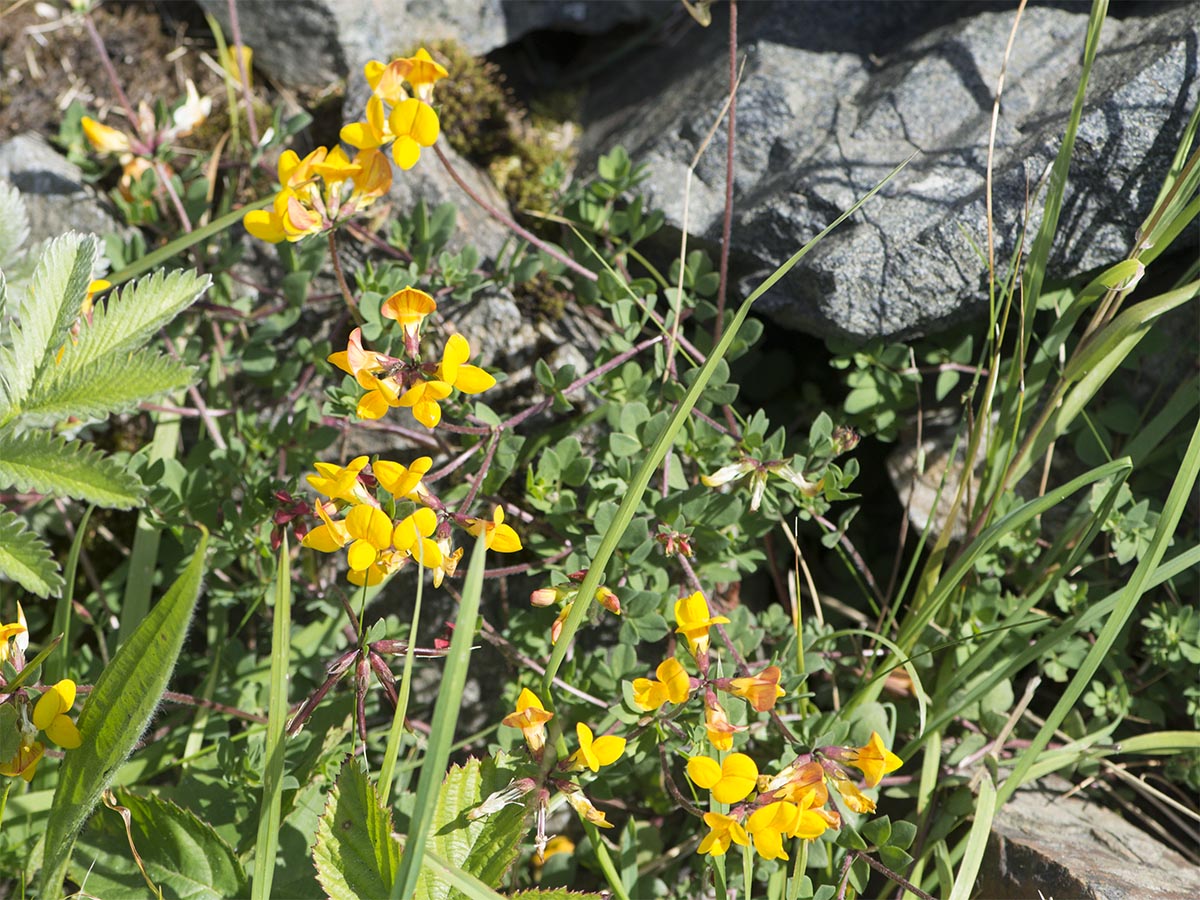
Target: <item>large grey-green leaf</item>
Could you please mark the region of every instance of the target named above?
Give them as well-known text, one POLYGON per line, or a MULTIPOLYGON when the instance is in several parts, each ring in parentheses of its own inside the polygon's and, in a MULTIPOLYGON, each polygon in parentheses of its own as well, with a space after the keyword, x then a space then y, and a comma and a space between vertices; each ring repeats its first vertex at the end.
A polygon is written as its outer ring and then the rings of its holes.
POLYGON ((65 754, 45 831, 45 858, 39 892, 44 897, 58 896, 77 833, 146 727, 161 698, 177 660, 200 591, 208 534, 201 528, 202 535, 189 565, 101 673, 81 712, 77 724, 82 737, 82 746, 65 754))
POLYGON ((60 364, 61 378, 72 379, 76 372, 87 370, 95 361, 142 345, 160 329, 195 302, 207 288, 211 279, 189 271, 158 272, 120 291, 119 296, 110 297, 106 304, 97 304, 91 324, 82 326, 77 342, 68 347, 60 364))
POLYGON ((0 574, 13 580, 32 593, 44 598, 57 594, 64 584, 49 548, 39 536, 28 529, 24 520, 13 512, 0 508, 0 574))
POLYGON ((188 386, 192 380, 192 369, 149 348, 144 348, 128 353, 104 357, 70 373, 56 369, 39 379, 22 406, 22 415, 32 422, 52 422, 70 416, 88 419, 103 418, 111 413, 125 411, 152 397, 188 386))
MULTIPOLYGON (((430 851, 493 888, 498 886, 504 874, 517 858, 520 840, 524 833, 525 806, 511 803, 495 814, 472 821, 466 815, 491 794, 506 787, 513 780, 513 773, 490 759, 469 759, 465 766, 452 766, 439 790, 428 843, 430 851)), ((422 869, 415 896, 418 900, 458 900, 464 895, 436 876, 427 865, 422 869)))
POLYGON ((138 478, 91 446, 77 441, 70 442, 43 431, 32 431, 19 436, 0 433, 0 489, 15 487, 19 490, 84 500, 109 508, 128 508, 139 504, 144 488, 138 478))
MULTIPOLYGON (((233 849, 208 823, 173 803, 154 795, 142 796, 118 789, 114 794, 117 805, 128 810, 133 844, 150 878, 167 896, 188 900, 218 900, 245 895, 246 874, 233 849)), ((73 879, 86 886, 86 894, 111 900, 140 900, 148 895, 148 887, 132 855, 124 821, 116 811, 102 811, 92 818, 80 836, 70 871, 73 879)))
POLYGON ((325 811, 319 823, 313 857, 321 886, 333 900, 352 900, 387 897, 390 892, 400 860, 400 849, 392 835, 393 827, 390 812, 382 806, 377 792, 354 757, 347 757, 335 785, 330 792, 325 811))

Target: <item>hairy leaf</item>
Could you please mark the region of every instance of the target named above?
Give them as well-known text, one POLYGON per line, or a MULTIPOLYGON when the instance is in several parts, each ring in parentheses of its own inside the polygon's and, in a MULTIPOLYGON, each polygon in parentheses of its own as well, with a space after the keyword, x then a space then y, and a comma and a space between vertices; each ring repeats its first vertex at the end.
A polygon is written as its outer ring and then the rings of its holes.
MULTIPOLYGON (((521 804, 510 804, 493 814, 471 822, 466 815, 492 793, 502 789, 512 781, 513 771, 499 768, 496 761, 472 759, 464 766, 452 766, 441 786, 430 830, 429 850, 492 887, 498 886, 504 873, 517 858, 520 840, 524 832, 525 807, 521 804)), ((447 900, 461 895, 427 869, 423 867, 415 896, 419 900, 447 900)))
POLYGON ((130 838, 150 880, 168 896, 189 900, 203 900, 245 896, 246 874, 232 847, 208 824, 192 813, 156 795, 142 796, 118 789, 113 793, 117 806, 129 811, 130 825, 128 833, 119 809, 98 812, 80 835, 76 864, 72 864, 72 876, 87 887, 88 894, 110 900, 138 900, 147 896, 147 885, 130 848, 130 838))
POLYGON ((347 756, 335 785, 330 792, 325 811, 319 823, 313 859, 321 886, 333 900, 355 900, 360 897, 386 897, 390 893, 400 859, 400 849, 392 834, 393 829, 390 811, 384 808, 376 791, 355 758, 347 756))
POLYGON ((69 416, 91 419, 102 418, 112 413, 127 410, 152 397, 185 387, 192 382, 192 368, 145 347, 131 353, 105 357, 68 375, 52 371, 37 383, 24 404, 22 414, 32 422, 56 421, 69 416))
POLYGON ((16 188, 4 182, 0 182, 0 269, 8 269, 17 263, 21 255, 21 249, 29 236, 29 222, 25 205, 16 188))
POLYGON ((6 373, 11 401, 18 406, 36 382, 35 375, 54 365, 54 358, 58 349, 69 339, 69 330, 79 314, 97 255, 97 243, 94 237, 67 234, 52 241, 41 256, 27 292, 22 298, 16 313, 17 321, 12 328, 11 367, 6 373))
POLYGON ((105 789, 136 744, 160 700, 176 662, 199 594, 208 536, 204 530, 189 565, 99 676, 80 714, 77 725, 83 741, 80 747, 65 753, 45 830, 45 861, 41 876, 40 896, 58 896, 76 836, 105 789))
POLYGON ((25 521, 13 512, 0 508, 0 574, 13 580, 32 593, 44 598, 58 593, 64 584, 48 546, 38 535, 28 530, 25 521))
POLYGON ((22 435, 0 434, 0 489, 14 487, 18 490, 74 498, 113 508, 128 508, 138 504, 144 490, 140 480, 90 445, 57 437, 41 431, 33 431, 22 435))
POLYGON ((66 349, 57 376, 69 380, 80 372, 86 372, 97 360, 141 346, 161 328, 194 303, 208 287, 211 279, 189 270, 155 274, 121 290, 119 296, 113 296, 104 304, 97 304, 90 325, 84 324, 75 344, 66 349))

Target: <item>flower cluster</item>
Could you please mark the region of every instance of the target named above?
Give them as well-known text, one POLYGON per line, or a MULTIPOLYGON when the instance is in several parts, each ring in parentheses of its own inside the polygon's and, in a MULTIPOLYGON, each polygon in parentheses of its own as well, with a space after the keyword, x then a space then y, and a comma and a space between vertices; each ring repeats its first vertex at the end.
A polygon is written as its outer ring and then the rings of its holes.
MULTIPOLYGON (((470 814, 470 818, 479 818, 497 811, 508 803, 521 802, 525 795, 536 790, 536 852, 544 854, 548 841, 546 821, 552 789, 558 791, 584 821, 601 828, 613 828, 603 812, 595 807, 580 785, 565 776, 586 770, 594 773, 620 759, 626 747, 626 739, 615 735, 595 736, 591 728, 583 723, 576 723, 575 727, 578 749, 557 763, 545 777, 542 787, 532 778, 517 779, 506 788, 491 795, 470 814)), ((515 710, 502 720, 503 725, 521 730, 533 761, 540 766, 545 752, 546 740, 546 724, 555 716, 546 710, 537 695, 525 687, 520 693, 515 710)))
POLYGON ((841 827, 840 813, 826 808, 830 795, 827 784, 832 785, 849 809, 857 813, 874 813, 875 803, 861 791, 846 766, 861 770, 867 788, 877 787, 884 775, 900 768, 901 760, 884 746, 881 736, 873 732, 867 744, 858 748, 825 747, 797 758, 776 775, 760 774, 752 757, 742 753, 731 753, 720 762, 704 755, 690 757, 686 768, 689 779, 698 787, 709 791, 714 801, 734 806, 728 813, 708 812, 703 817, 709 831, 698 847, 699 854, 723 855, 732 844, 753 845, 762 858, 788 860, 783 838, 816 839, 827 830, 841 827))
MULTIPOLYGON (((583 569, 568 575, 569 581, 534 590, 530 597, 531 604, 536 607, 560 606, 560 612, 551 627, 551 641, 556 644, 566 619, 570 613, 578 594, 578 586, 587 576, 589 570, 583 569)), ((618 595, 606 586, 600 585, 595 589, 594 598, 599 605, 618 617, 622 612, 618 595)))
POLYGON ((366 106, 366 121, 348 124, 341 129, 340 139, 357 151, 352 157, 339 146, 317 148, 302 159, 291 149, 281 155, 278 166, 280 189, 269 209, 248 211, 242 220, 251 235, 271 243, 294 242, 337 226, 340 222, 365 209, 390 189, 393 178, 391 163, 383 149, 391 144, 392 157, 402 170, 410 169, 418 160, 421 148, 430 146, 437 140, 440 124, 431 103, 433 85, 448 74, 423 48, 410 58, 398 58, 385 65, 377 60, 367 64, 364 72, 373 92, 366 106), (417 96, 410 96, 405 86, 406 82, 417 96))
POLYGON ((153 168, 155 155, 159 147, 169 147, 174 140, 187 136, 208 119, 212 105, 211 98, 200 96, 194 83, 189 79, 186 83, 186 98, 177 105, 166 124, 160 126, 152 110, 143 102, 138 108, 137 121, 133 123, 135 136, 86 116, 81 119, 84 136, 97 153, 115 157, 123 169, 118 188, 127 200, 132 197, 132 185, 148 170, 153 168))
MULTIPOLYGON (((45 744, 37 738, 43 731, 47 738, 64 749, 75 749, 81 745, 81 736, 74 722, 67 714, 74 704, 76 693, 76 684, 68 678, 44 689, 31 711, 29 699, 24 689, 9 694, 0 705, 0 728, 8 729, 15 723, 16 735, 0 733, 0 738, 7 746, 16 746, 11 757, 0 760, 0 775, 23 778, 27 782, 31 781, 38 765, 45 753, 45 744)), ((19 672, 25 665, 24 653, 28 646, 28 630, 23 611, 18 603, 16 623, 0 624, 0 664, 8 664, 19 672)))
POLYGON ((491 521, 446 512, 440 500, 421 483, 432 465, 431 457, 420 457, 407 466, 380 458, 371 463, 366 455, 357 457, 345 466, 323 462, 315 462, 316 473, 306 477, 310 485, 327 500, 315 502, 314 509, 321 524, 304 532, 301 544, 327 554, 346 549, 350 583, 358 585, 376 585, 414 559, 432 571, 435 586, 440 586, 445 576, 454 574, 464 549, 452 549, 450 522, 454 522, 476 536, 490 526, 490 536, 485 539, 489 548, 498 552, 513 552, 523 549, 519 537, 510 526, 502 524, 503 514, 498 506, 491 521), (381 488, 388 496, 381 502, 374 489, 381 488))
POLYGON ((767 666, 758 673, 736 678, 709 678, 709 631, 713 626, 730 622, 726 616, 713 616, 702 593, 697 592, 678 600, 675 605, 676 631, 686 637, 688 649, 699 670, 699 677, 690 677, 682 662, 673 657, 658 664, 654 679, 638 678, 632 681, 633 703, 642 711, 653 712, 667 704, 682 705, 696 692, 701 692, 704 698, 705 728, 709 740, 717 750, 726 751, 732 749, 734 735, 747 727, 733 725, 717 697, 718 691, 740 697, 748 702, 755 711, 764 712, 771 710, 784 692, 779 685, 781 670, 775 666, 767 666))

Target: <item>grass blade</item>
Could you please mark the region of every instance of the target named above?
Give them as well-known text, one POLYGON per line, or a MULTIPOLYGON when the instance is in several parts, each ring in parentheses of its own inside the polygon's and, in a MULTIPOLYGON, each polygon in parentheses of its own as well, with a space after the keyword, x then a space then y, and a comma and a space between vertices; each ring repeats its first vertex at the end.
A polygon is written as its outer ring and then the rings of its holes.
POLYGON ((266 900, 270 895, 275 866, 280 824, 282 789, 286 745, 284 732, 288 714, 287 689, 290 671, 291 607, 291 581, 289 543, 285 530, 280 548, 276 575, 268 719, 266 738, 262 804, 260 808, 251 896, 252 900, 266 900))
MULTIPOLYGON (((65 589, 57 600, 51 633, 62 636, 65 647, 71 647, 70 633, 72 620, 72 609, 76 571, 83 540, 89 520, 95 506, 90 504, 79 523, 70 550, 64 574, 65 580, 65 589)), ((47 660, 45 670, 42 678, 45 683, 52 684, 69 676, 67 653, 51 655, 47 660)))
POLYGON ((428 746, 418 783, 408 837, 391 894, 392 899, 412 897, 425 855, 428 835, 436 805, 436 796, 446 772, 470 660, 472 646, 479 624, 479 611, 486 557, 485 532, 481 532, 473 552, 463 588, 459 611, 445 666, 432 721, 428 746))
POLYGON ((982 862, 997 805, 995 787, 991 777, 986 771, 981 771, 982 777, 976 804, 974 820, 968 837, 965 851, 957 872, 949 900, 970 900, 978 873, 982 862))

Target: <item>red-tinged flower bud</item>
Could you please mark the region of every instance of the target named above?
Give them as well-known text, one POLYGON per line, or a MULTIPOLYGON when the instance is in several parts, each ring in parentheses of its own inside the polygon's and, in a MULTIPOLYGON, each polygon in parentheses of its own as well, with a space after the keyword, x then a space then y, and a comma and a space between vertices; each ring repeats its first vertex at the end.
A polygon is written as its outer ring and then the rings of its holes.
POLYGON ((855 429, 845 426, 840 426, 834 429, 832 436, 832 441, 835 454, 840 454, 848 452, 854 449, 860 441, 860 436, 855 429))
POLYGON ((599 603, 606 609, 616 615, 621 615, 621 608, 618 596, 612 591, 604 586, 599 586, 595 593, 595 599, 599 603))
POLYGON ((543 608, 553 605, 558 602, 561 596, 560 591, 553 587, 547 587, 538 589, 531 592, 530 599, 531 604, 535 607, 543 608))
POLYGON ((581 583, 585 580, 589 570, 586 567, 568 575, 568 577, 572 582, 581 583))

